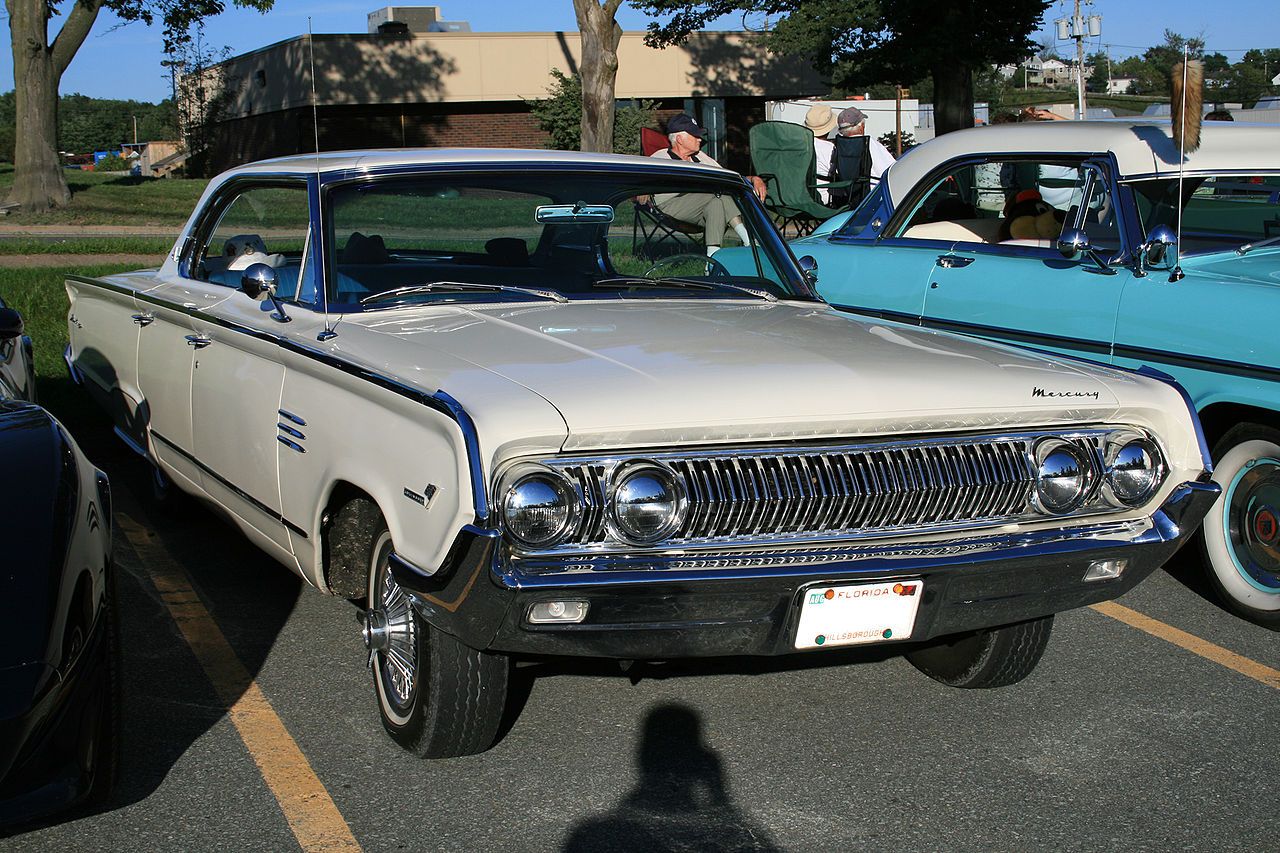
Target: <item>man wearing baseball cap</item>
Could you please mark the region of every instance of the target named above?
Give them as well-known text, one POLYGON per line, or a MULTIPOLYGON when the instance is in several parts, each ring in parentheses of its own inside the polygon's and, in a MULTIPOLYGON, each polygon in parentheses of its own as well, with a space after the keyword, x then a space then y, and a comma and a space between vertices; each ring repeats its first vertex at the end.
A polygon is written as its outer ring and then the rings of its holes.
MULTIPOLYGON (((849 107, 841 112, 838 117, 838 136, 853 137, 865 134, 865 127, 866 115, 856 107, 849 107)), ((872 159, 871 174, 872 184, 878 183, 885 170, 895 162, 895 158, 882 143, 873 138, 868 138, 868 144, 872 159)))
MULTIPOLYGON (((752 242, 736 204, 727 196, 710 193, 664 193, 656 195, 654 201, 663 213, 677 220, 703 226, 706 251, 709 256, 721 248, 727 229, 731 227, 745 246, 752 242)), ((688 161, 721 167, 714 159, 701 151, 702 140, 708 132, 689 115, 681 113, 669 119, 667 127, 669 148, 655 152, 651 157, 688 161)), ((751 175, 750 179, 758 197, 764 199, 764 181, 751 175)))

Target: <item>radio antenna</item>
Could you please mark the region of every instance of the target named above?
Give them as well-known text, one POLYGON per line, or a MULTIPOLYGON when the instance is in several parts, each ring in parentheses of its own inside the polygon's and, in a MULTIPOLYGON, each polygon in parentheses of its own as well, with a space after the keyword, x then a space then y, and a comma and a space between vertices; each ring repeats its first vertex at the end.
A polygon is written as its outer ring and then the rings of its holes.
MULTIPOLYGON (((314 35, 312 29, 312 19, 308 15, 308 40, 311 96, 313 119, 314 149, 315 154, 317 193, 315 201, 319 201, 318 193, 321 173, 318 121, 318 104, 314 55, 314 35)), ((319 287, 323 314, 324 329, 316 338, 321 341, 327 341, 336 336, 336 332, 330 323, 327 290, 323 275, 323 263, 319 263, 319 271, 314 273, 319 287)), ((312 239, 316 247, 314 255, 320 258, 323 254, 322 229, 313 229, 312 239)))

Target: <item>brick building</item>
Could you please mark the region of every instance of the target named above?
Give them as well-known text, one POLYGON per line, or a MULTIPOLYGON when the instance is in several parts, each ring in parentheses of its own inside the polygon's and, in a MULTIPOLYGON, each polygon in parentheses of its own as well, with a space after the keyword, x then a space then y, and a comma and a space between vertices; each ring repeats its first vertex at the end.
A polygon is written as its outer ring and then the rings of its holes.
MULTIPOLYGON (((210 173, 247 161, 314 150, 317 124, 321 150, 399 147, 545 147, 547 139, 530 113, 527 101, 546 97, 553 68, 568 74, 577 70, 581 53, 578 32, 474 33, 464 24, 440 22, 437 7, 387 7, 369 15, 379 19, 379 32, 314 36, 316 122, 313 126, 311 60, 307 36, 286 40, 227 60, 206 70, 199 81, 217 119, 208 126, 205 147, 194 168, 210 173), (394 18, 398 12, 415 27, 394 18)), ((693 113, 712 132, 706 148, 726 166, 748 170, 747 129, 764 118, 764 101, 812 95, 825 89, 814 71, 802 60, 771 56, 755 44, 753 34, 742 32, 705 32, 694 35, 684 46, 658 50, 645 47, 641 31, 622 36, 615 95, 620 101, 642 99, 656 102, 661 120, 684 110, 693 113)))

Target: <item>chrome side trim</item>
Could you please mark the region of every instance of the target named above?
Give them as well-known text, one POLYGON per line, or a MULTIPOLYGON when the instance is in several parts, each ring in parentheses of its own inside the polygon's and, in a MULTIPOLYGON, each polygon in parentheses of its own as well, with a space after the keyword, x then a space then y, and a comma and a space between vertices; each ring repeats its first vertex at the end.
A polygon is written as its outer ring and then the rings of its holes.
POLYGON ((1194 426, 1198 445, 1206 473, 1212 473, 1213 465, 1211 454, 1196 407, 1187 391, 1173 376, 1144 364, 1135 370, 1139 374, 1163 382, 1171 386, 1176 390, 1186 406, 1194 426))
POLYGON ((300 417, 283 409, 279 409, 278 414, 295 424, 299 426, 307 426, 306 421, 300 417))
POLYGON ((300 445, 282 436, 277 436, 277 441, 287 447, 301 454, 305 454, 306 450, 300 445))
POLYGON ((449 417, 459 426, 467 452, 477 525, 486 525, 490 518, 488 491, 483 474, 478 435, 473 421, 460 403, 442 390, 431 394, 404 384, 395 379, 354 364, 279 335, 244 326, 198 310, 191 306, 179 305, 98 279, 68 273, 67 279, 127 295, 138 300, 156 304, 232 331, 248 335, 262 341, 272 343, 287 351, 303 356, 400 395, 449 417))
POLYGON ((138 455, 150 462, 152 461, 150 455, 145 448, 118 426, 113 428, 114 434, 131 450, 138 455))
POLYGON ((150 434, 152 438, 158 440, 172 450, 186 459, 206 474, 250 504, 261 513, 282 524, 292 532, 303 538, 309 538, 308 532, 300 526, 290 521, 278 512, 238 487, 234 484, 200 461, 187 451, 155 431, 151 429, 150 434))
POLYGON ((64 349, 63 359, 68 371, 69 376, 75 385, 83 387, 85 379, 73 362, 71 355, 71 345, 69 343, 64 349))

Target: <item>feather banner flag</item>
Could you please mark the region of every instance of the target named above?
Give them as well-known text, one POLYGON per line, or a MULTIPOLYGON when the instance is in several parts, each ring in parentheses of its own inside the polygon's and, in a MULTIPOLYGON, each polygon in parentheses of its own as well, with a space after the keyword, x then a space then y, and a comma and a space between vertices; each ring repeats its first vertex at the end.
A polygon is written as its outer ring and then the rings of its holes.
POLYGON ((1172 95, 1171 108, 1173 137, 1184 156, 1198 149, 1200 144, 1203 109, 1203 64, 1197 60, 1186 60, 1175 65, 1172 71, 1172 95))

